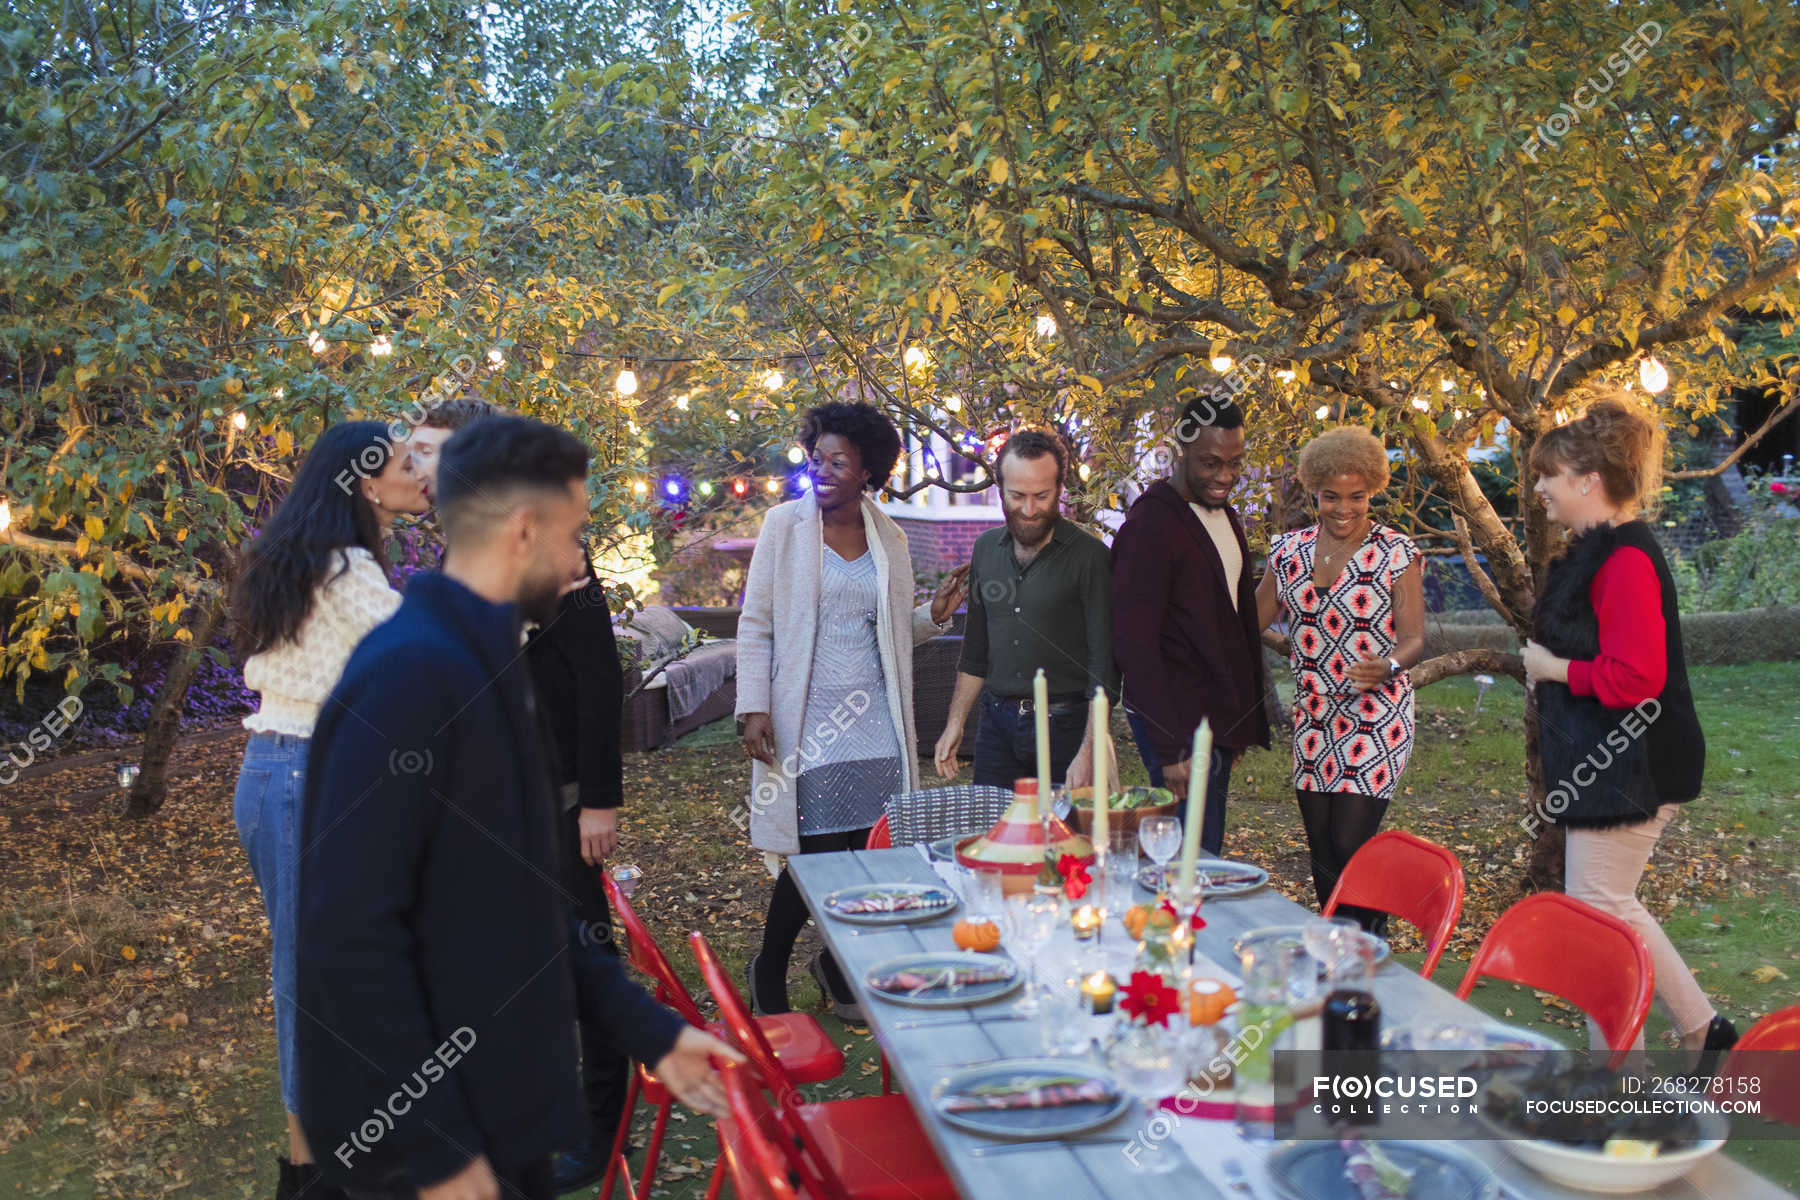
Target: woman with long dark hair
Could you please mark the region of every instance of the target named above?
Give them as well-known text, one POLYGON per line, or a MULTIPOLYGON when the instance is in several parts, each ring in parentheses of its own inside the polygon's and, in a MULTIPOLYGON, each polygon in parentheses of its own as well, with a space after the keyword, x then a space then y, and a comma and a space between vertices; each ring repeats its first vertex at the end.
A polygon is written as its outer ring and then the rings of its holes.
POLYGON ((312 730, 321 707, 361 637, 394 613, 401 601, 388 576, 383 544, 396 516, 427 511, 426 491, 404 444, 392 441, 387 424, 357 420, 333 426, 321 433, 275 512, 243 552, 230 604, 235 643, 246 656, 244 681, 262 697, 258 711, 243 721, 250 734, 234 798, 234 817, 270 921, 274 1002, 280 1080, 288 1123, 289 1157, 281 1161, 277 1196, 326 1195, 297 1120, 293 944, 300 802, 312 730))
MULTIPOLYGON (((1623 398, 1607 397, 1594 403, 1577 419, 1546 432, 1533 447, 1534 488, 1550 517, 1572 535, 1563 553, 1551 562, 1533 616, 1533 637, 1523 649, 1524 666, 1536 699, 1547 818, 1565 827, 1565 891, 1626 921, 1645 939, 1654 967, 1655 989, 1686 1049, 1699 1056, 1701 1070, 1709 1074, 1737 1036, 1731 1021, 1719 1015, 1654 917, 1636 897, 1637 886, 1661 833, 1683 804, 1700 794, 1706 748, 1686 672, 1674 580, 1653 531, 1638 514, 1659 490, 1664 443, 1660 427, 1623 398)), ((1590 1042, 1599 1050, 1604 1041, 1590 1021, 1590 1042)))

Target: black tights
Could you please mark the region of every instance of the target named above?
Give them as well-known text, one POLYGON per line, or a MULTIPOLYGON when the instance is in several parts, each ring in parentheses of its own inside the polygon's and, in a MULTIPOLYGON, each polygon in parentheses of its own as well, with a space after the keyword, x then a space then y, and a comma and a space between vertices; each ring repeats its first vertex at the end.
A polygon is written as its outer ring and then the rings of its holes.
MULTIPOLYGON (((1312 874, 1319 907, 1323 909, 1344 867, 1355 852, 1378 831, 1389 801, 1378 797, 1351 793, 1327 793, 1297 791, 1296 795, 1309 847, 1312 874)), ((1357 920, 1364 930, 1386 937, 1387 914, 1368 908, 1345 904, 1334 914, 1357 920)))
MULTIPOLYGON (((767 913, 754 990, 769 1012, 788 1012, 786 985, 787 970, 794 944, 812 914, 785 866, 774 885, 767 913)), ((800 836, 801 854, 865 849, 870 830, 800 836)), ((833 956, 827 950, 823 955, 823 968, 833 993, 840 998, 849 997, 851 993, 833 956)))

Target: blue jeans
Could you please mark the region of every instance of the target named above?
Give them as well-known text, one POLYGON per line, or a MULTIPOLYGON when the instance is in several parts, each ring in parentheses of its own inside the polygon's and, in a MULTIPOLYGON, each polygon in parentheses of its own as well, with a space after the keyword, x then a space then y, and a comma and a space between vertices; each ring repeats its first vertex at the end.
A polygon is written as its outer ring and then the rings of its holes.
POLYGON ((271 966, 278 1061, 283 1102, 287 1113, 298 1113, 295 1036, 295 928, 301 804, 310 739, 258 731, 248 741, 233 800, 234 820, 263 900, 271 931, 271 966))
MULTIPOLYGON (((1202 850, 1215 857, 1222 855, 1226 804, 1234 751, 1216 746, 1212 749, 1208 775, 1206 809, 1200 841, 1202 850)), ((1128 710, 1128 721, 1137 747, 1153 787, 1165 787, 1163 766, 1151 740, 1144 720, 1135 712, 1128 710)), ((1178 797, 1182 802, 1177 809, 1178 817, 1185 813, 1185 797, 1178 797)))
MULTIPOLYGON (((977 785, 1011 788, 1018 779, 1037 776, 1035 715, 1019 713, 1017 701, 1007 700, 985 690, 980 695, 981 713, 974 751, 973 782, 977 785)), ((1082 748, 1089 710, 1085 701, 1070 701, 1061 706, 1052 705, 1049 729, 1052 786, 1062 783, 1070 764, 1082 748)))

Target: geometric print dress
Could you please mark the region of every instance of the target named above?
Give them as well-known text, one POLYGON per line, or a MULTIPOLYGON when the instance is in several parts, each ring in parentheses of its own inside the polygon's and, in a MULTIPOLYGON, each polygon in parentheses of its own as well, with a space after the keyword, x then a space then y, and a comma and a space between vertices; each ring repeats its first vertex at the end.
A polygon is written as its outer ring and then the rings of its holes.
POLYGON ((1410 756, 1415 731, 1414 690, 1406 671, 1365 693, 1358 690, 1347 670, 1362 659, 1391 657, 1396 643, 1394 589, 1398 577, 1420 554, 1411 540, 1393 529, 1372 521, 1365 539, 1328 589, 1322 592, 1312 582, 1319 525, 1276 536, 1271 547, 1270 568, 1275 574, 1279 601, 1290 625, 1291 666, 1295 679, 1294 789, 1301 791, 1362 794, 1390 800, 1410 756))

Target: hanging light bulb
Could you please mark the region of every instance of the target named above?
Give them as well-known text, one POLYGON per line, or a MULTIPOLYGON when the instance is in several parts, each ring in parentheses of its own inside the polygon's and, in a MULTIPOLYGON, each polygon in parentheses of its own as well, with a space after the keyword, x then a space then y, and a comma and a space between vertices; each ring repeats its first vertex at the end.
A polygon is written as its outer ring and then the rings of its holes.
POLYGON ((711 497, 714 492, 714 485, 709 481, 704 481, 699 484, 698 489, 701 496, 706 497, 711 497))
POLYGON ((742 498, 747 495, 749 488, 748 481, 740 477, 732 479, 731 486, 731 490, 735 497, 742 498))
POLYGON ((767 481, 765 487, 767 492, 774 495, 780 491, 780 484, 778 480, 772 478, 767 481))
POLYGON ((962 406, 962 401, 960 396, 955 394, 950 394, 943 397, 943 406, 946 411, 953 413, 959 412, 962 406))
POLYGON ((1667 368, 1653 355, 1646 354, 1639 364, 1639 378, 1646 390, 1654 394, 1660 394, 1668 388, 1670 378, 1667 368))
POLYGON ((628 366, 621 369, 615 380, 615 390, 617 395, 624 397, 635 395, 639 387, 638 377, 631 368, 628 366))
POLYGON ((802 448, 796 445, 791 447, 787 453, 787 458, 789 462, 797 465, 803 462, 805 458, 805 454, 802 448))
POLYGON ((1319 420, 1327 420, 1330 414, 1330 405, 1322 404, 1315 410, 1315 418, 1319 420))
POLYGON ((1040 313, 1037 317, 1035 323, 1035 330, 1037 337, 1045 339, 1055 337, 1058 332, 1058 326, 1055 317, 1047 313, 1040 313))
POLYGON ((633 492, 640 496, 646 495, 648 491, 648 486, 645 481, 640 479, 633 483, 633 492))
POLYGON ((675 401, 675 405, 677 409, 684 412, 689 411, 690 407, 690 397, 688 393, 683 393, 676 396, 675 401))
POLYGON ((762 386, 769 392, 779 391, 784 385, 786 381, 783 373, 779 368, 770 370, 761 378, 762 386))
POLYGON ((246 414, 241 411, 237 411, 232 414, 231 423, 234 428, 239 431, 246 429, 248 423, 246 414))
POLYGON ((1210 360, 1210 365, 1215 372, 1222 373, 1230 372, 1235 362, 1229 355, 1215 355, 1210 360))

